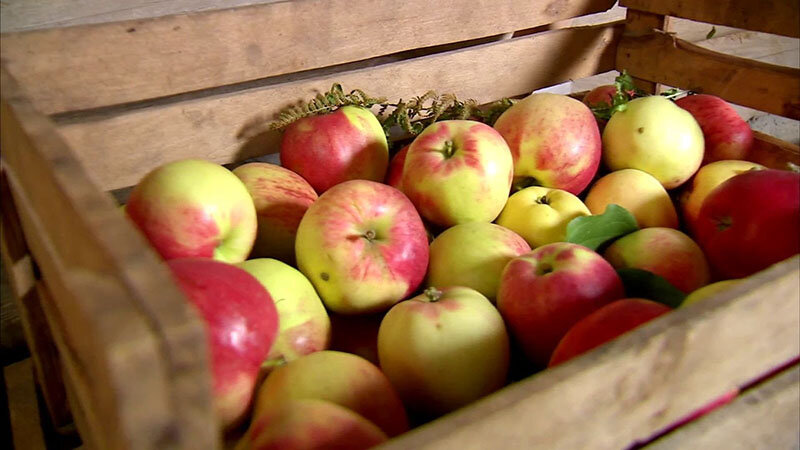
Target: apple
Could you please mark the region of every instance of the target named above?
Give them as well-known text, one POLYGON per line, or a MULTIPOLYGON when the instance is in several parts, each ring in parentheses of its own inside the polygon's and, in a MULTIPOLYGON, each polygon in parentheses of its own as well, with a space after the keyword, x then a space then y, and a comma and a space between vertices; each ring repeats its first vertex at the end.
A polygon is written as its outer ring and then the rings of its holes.
POLYGON ((254 418, 291 400, 306 399, 326 400, 354 411, 375 424, 389 436, 396 436, 408 430, 408 423, 405 409, 397 392, 387 377, 377 366, 358 356, 347 353, 327 350, 306 355, 276 369, 269 374, 258 390, 254 412, 254 418))
POLYGON ((162 165, 148 173, 132 190, 125 212, 164 260, 186 257, 206 257, 233 263, 245 260, 251 251, 256 237, 257 222, 254 203, 243 183, 225 167, 203 160, 195 159, 184 159, 162 165))
POLYGON ((331 314, 332 334, 330 349, 354 354, 362 357, 374 364, 379 364, 377 346, 377 339, 379 327, 385 312, 374 314, 351 315, 331 314))
POLYGON ((578 197, 564 190, 532 186, 523 189, 511 195, 497 220, 497 224, 507 228, 517 233, 524 238, 531 248, 536 248, 549 243, 562 241, 566 240, 566 227, 571 220, 577 217, 591 215, 590 211, 578 197))
POLYGON ((638 169, 653 175, 667 189, 676 188, 688 180, 699 168, 703 159, 704 149, 704 140, 702 130, 691 114, 663 96, 653 95, 630 100, 624 110, 616 112, 608 122, 602 136, 603 148, 603 159, 607 167, 612 171, 628 168, 638 169))
POLYGON ((401 148, 390 160, 388 171, 386 176, 385 183, 398 189, 402 190, 401 184, 404 164, 410 144, 401 148))
POLYGON ((582 102, 591 108, 596 107, 611 107, 613 102, 613 97, 617 92, 616 85, 610 84, 612 85, 603 85, 597 86, 585 94, 582 100, 582 102))
POLYGON ((721 184, 707 196, 699 212, 696 227, 696 237, 716 274, 720 279, 743 278, 800 252, 800 174, 781 170, 768 169, 756 171, 749 171, 732 177, 721 184))
POLYGON ((680 306, 684 307, 713 296, 720 292, 727 290, 734 285, 740 282, 740 279, 730 279, 728 280, 718 281, 699 288, 689 294, 683 301, 680 306))
POLYGON ((218 417, 227 429, 241 422, 249 408, 261 365, 267 356, 278 334, 278 313, 269 292, 250 274, 236 266, 206 258, 179 258, 166 262, 178 285, 205 322, 211 361, 214 406, 218 417))
POLYGON ((606 304, 624 296, 623 285, 614 268, 596 252, 580 245, 564 242, 558 242, 545 245, 510 261, 502 272, 497 301, 497 307, 515 339, 529 359, 538 366, 545 366, 558 342, 571 326, 588 314, 606 304))
POLYGON ((748 123, 742 119, 733 107, 722 98, 708 94, 698 94, 684 97, 676 100, 675 104, 691 113, 700 126, 704 136, 705 149, 703 164, 723 160, 741 160, 746 159, 754 139, 752 131, 748 123))
POLYGON ((608 205, 616 204, 628 210, 636 219, 639 228, 654 227, 661 227, 678 228, 679 224, 678 215, 670 195, 656 178, 646 172, 635 169, 622 169, 610 173, 597 180, 590 189, 584 202, 592 214, 602 214, 608 205))
POLYGON ((352 180, 337 185, 327 191, 308 209, 298 228, 296 247, 298 268, 312 283, 328 309, 343 314, 367 313, 384 311, 413 292, 424 279, 429 259, 429 250, 426 230, 419 215, 410 201, 402 192, 385 184, 364 180, 352 180))
POLYGON ((321 400, 304 399, 288 401, 275 408, 264 411, 255 417, 244 437, 236 446, 234 450, 286 450, 339 449, 366 450, 387 441, 388 437, 375 425, 351 410, 333 403, 321 400))
POLYGON ((256 210, 258 226, 257 236, 250 257, 278 259, 292 265, 295 263, 294 245, 297 228, 302 217, 308 208, 317 198, 316 192, 304 179, 295 173, 278 165, 254 161, 235 168, 233 172, 243 183, 252 197, 256 210))
POLYGON ((362 179, 380 182, 384 180, 389 160, 387 140, 381 125, 373 113, 367 109, 358 106, 348 105, 327 114, 302 118, 290 124, 284 131, 280 148, 280 157, 281 165, 303 177, 320 194, 337 184, 349 180, 362 179))
POLYGON ((583 103, 566 95, 547 93, 534 93, 514 104, 499 117, 494 126, 508 143, 513 157, 515 186, 523 187, 535 184, 565 190, 576 195, 583 191, 590 183, 598 169, 601 157, 601 139, 597 123, 591 110, 583 103))
POLYGON ((515 232, 497 224, 482 222, 473 222, 456 225, 447 229, 434 239, 430 246, 430 263, 426 282, 426 286, 461 286, 475 289, 493 302, 496 298, 500 275, 508 260, 532 250, 527 242, 515 232))
POLYGON ((686 184, 679 198, 679 203, 686 226, 690 232, 694 233, 699 213, 704 200, 712 190, 731 177, 750 170, 761 170, 766 168, 761 165, 753 162, 737 160, 724 160, 710 163, 701 167, 690 182, 686 184))
POLYGON ((633 268, 649 271, 664 278, 679 290, 687 294, 709 283, 710 279, 710 269, 705 256, 699 245, 683 232, 672 228, 658 227, 639 229, 616 240, 604 251, 603 255, 616 269, 633 268))
POLYGON ((655 318, 671 311, 668 306, 647 299, 627 298, 615 301, 606 305, 583 318, 572 327, 568 331, 558 344, 552 355, 549 364, 549 368, 555 366, 595 348, 655 318))
POLYGON ((398 391, 406 406, 423 417, 435 417, 462 407, 502 387, 505 383, 509 365, 509 340, 502 318, 490 301, 477 291, 465 287, 455 286, 438 289, 431 287, 422 294, 392 307, 381 322, 378 337, 378 349, 381 368, 398 391))
POLYGON ((276 305, 279 317, 279 334, 267 358, 269 362, 276 363, 293 360, 303 355, 328 348, 331 336, 331 324, 323 303, 306 277, 296 269, 278 260, 266 258, 258 258, 243 262, 236 265, 252 275, 268 290, 276 305))
POLYGON ((403 191, 425 219, 438 226, 447 227, 466 222, 492 222, 502 210, 510 190, 513 171, 511 153, 503 137, 488 125, 470 120, 444 120, 430 125, 415 138, 408 150, 401 180, 403 191))

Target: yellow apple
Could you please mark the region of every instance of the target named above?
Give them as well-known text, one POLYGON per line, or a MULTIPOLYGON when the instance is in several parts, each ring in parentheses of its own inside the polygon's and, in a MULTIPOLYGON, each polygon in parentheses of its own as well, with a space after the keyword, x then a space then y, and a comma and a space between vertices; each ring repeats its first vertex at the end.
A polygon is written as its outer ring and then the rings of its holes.
POLYGON ((680 306, 683 307, 692 304, 710 297, 718 293, 726 290, 740 281, 740 279, 731 279, 729 280, 724 280, 709 284, 693 291, 684 299, 680 306))
POLYGON ((678 228, 679 224, 676 209, 669 195, 659 181, 651 175, 640 170, 632 169, 623 169, 608 174, 596 181, 589 191, 585 200, 586 205, 592 214, 602 214, 609 204, 616 204, 626 209, 635 217, 640 228, 659 227, 678 228))
POLYGON ((565 240, 567 224, 576 217, 591 215, 590 211, 580 199, 567 191, 544 187, 535 186, 526 188, 511 195, 497 220, 497 224, 505 227, 515 232, 524 238, 532 249, 546 244, 565 240))

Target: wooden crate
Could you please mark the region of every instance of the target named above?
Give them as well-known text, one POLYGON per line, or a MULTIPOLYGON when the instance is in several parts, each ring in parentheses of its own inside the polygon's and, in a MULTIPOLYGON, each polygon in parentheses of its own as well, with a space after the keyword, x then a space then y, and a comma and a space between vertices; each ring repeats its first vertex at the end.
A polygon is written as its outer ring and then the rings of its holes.
MULTIPOLYGON (((460 0, 391 2, 382 0, 299 0, 183 15, 7 34, 0 39, 2 54, 2 255, 20 308, 38 382, 56 428, 75 423, 88 449, 219 448, 223 445, 213 415, 204 329, 155 253, 118 211, 109 192, 135 184, 143 174, 164 162, 191 156, 228 164, 276 151, 278 135, 256 126, 285 106, 337 83, 394 99, 411 97, 432 89, 483 102, 526 94, 536 89, 622 68, 651 90, 659 83, 716 94, 735 103, 795 119, 800 118, 800 71, 715 53, 670 35, 670 15, 798 38, 798 2, 622 0, 627 20, 585 27, 564 27, 564 20, 612 8, 614 0, 460 0)), ((780 377, 765 388, 785 406, 796 390, 796 361, 800 352, 800 259, 794 256, 704 303, 670 313, 584 356, 514 384, 466 408, 392 440, 385 448, 626 448, 648 440, 712 400, 789 364, 794 375, 780 377)), ((798 147, 756 132, 756 160, 773 167, 800 161, 798 147)), ((762 432, 786 431, 787 422, 755 417, 762 432)), ((737 402, 721 410, 730 418, 749 410, 737 402)))

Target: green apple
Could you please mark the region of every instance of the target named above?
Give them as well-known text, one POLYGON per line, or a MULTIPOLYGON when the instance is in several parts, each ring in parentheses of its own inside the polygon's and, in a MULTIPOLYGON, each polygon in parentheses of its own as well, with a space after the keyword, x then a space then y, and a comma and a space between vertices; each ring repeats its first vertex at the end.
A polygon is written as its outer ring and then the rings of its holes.
POLYGON ((312 285, 304 275, 296 269, 278 260, 266 258, 258 258, 239 263, 238 266, 253 275, 268 290, 275 302, 279 316, 279 335, 268 356, 267 361, 290 361, 307 354, 328 348, 331 337, 330 320, 322 302, 312 285))
POLYGON ((588 193, 585 200, 586 205, 593 214, 602 214, 608 205, 616 204, 626 209, 635 217, 640 228, 653 227, 661 227, 678 228, 679 224, 678 217, 675 207, 667 191, 655 177, 643 171, 635 169, 622 169, 603 176, 593 184, 588 193))
POLYGON ((663 96, 655 95, 632 99, 624 110, 616 112, 607 123, 602 136, 603 146, 603 160, 611 171, 632 168, 642 170, 654 176, 667 189, 678 187, 689 179, 700 167, 704 154, 704 137, 700 126, 691 114, 663 96))
POLYGON ((515 232, 497 224, 482 222, 473 222, 456 225, 447 229, 434 239, 430 246, 430 260, 426 282, 427 286, 462 286, 474 289, 493 301, 496 297, 501 272, 508 261, 531 250, 527 242, 515 232))
POLYGON ((378 351, 381 368, 397 390, 408 408, 423 416, 438 416, 462 407, 500 388, 505 384, 509 363, 509 340, 502 317, 487 298, 475 290, 463 287, 447 287, 442 289, 428 288, 423 294, 395 305, 382 320, 378 336, 378 351))
POLYGON ((591 215, 590 211, 578 197, 564 190, 536 186, 532 186, 519 191, 510 196, 503 210, 497 220, 497 224, 505 227, 515 232, 524 238, 532 249, 546 244, 565 240, 567 224, 576 217, 591 215))
POLYGON ((710 297, 718 293, 726 290, 741 281, 740 279, 731 279, 729 280, 717 281, 717 282, 709 284, 693 291, 684 299, 680 306, 684 307, 710 297))

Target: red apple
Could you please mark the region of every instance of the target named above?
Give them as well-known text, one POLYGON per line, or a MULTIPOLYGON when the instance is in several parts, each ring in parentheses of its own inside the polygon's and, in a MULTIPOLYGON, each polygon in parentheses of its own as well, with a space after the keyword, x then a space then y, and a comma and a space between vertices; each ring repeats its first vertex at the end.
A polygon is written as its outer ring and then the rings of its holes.
POLYGON ((206 325, 211 359, 214 401, 218 417, 225 427, 233 426, 243 419, 250 406, 260 367, 265 360, 278 334, 278 313, 271 296, 258 280, 244 270, 229 264, 204 258, 182 258, 170 260, 168 265, 179 286, 200 314, 206 325))
POLYGON ((257 223, 253 201, 243 183, 227 169, 217 164, 197 159, 186 159, 165 164, 148 173, 132 190, 125 212, 164 259, 188 257, 207 257, 233 263, 245 260, 251 251, 256 237, 257 223))
POLYGON ((550 360, 549 367, 557 365, 603 344, 661 315, 671 311, 666 305, 649 300, 634 298, 627 298, 610 303, 588 315, 575 324, 563 337, 554 351, 550 360))
POLYGON ((392 158, 390 162, 385 182, 389 185, 398 189, 402 190, 401 184, 404 164, 405 164, 406 156, 410 145, 406 145, 397 152, 392 158))
POLYGON ((281 165, 301 175, 320 194, 337 184, 348 180, 363 179, 381 182, 385 177, 389 160, 387 140, 381 125, 372 112, 364 108, 350 105, 342 107, 331 113, 299 119, 288 126, 285 130, 282 138, 280 156, 281 165))
POLYGON ((423 280, 427 269, 429 252, 426 230, 419 215, 410 201, 402 192, 388 185, 364 180, 352 180, 340 184, 327 191, 308 209, 299 226, 296 243, 297 266, 313 284, 328 309, 339 313, 352 314, 384 311, 413 292, 423 280))
POLYGON ((257 213, 258 229, 256 240, 251 254, 251 258, 274 258, 293 265, 295 261, 294 246, 297 228, 302 217, 308 208, 317 198, 316 192, 304 179, 295 173, 278 165, 260 162, 253 162, 238 167, 232 171, 243 182, 253 199, 257 213))
POLYGON ((617 89, 615 85, 602 85, 594 88, 585 94, 582 100, 582 102, 591 108, 594 107, 611 107, 613 102, 612 100, 613 96, 617 93, 617 89))
POLYGON ((610 302, 623 297, 624 293, 622 282, 613 267, 597 253, 580 245, 563 242, 558 242, 545 245, 512 260, 506 265, 501 277, 497 301, 497 306, 515 338, 530 360, 541 366, 546 365, 554 348, 570 327, 585 316, 610 302))
POLYGON ((522 187, 534 184, 565 190, 576 195, 587 187, 597 172, 601 157, 601 136, 594 115, 586 105, 577 100, 565 95, 546 93, 534 93, 513 105, 500 116, 494 126, 508 143, 513 157, 515 186, 522 187))
POLYGON ((746 172, 734 176, 721 184, 708 194, 700 210, 696 225, 696 236, 707 257, 712 268, 720 278, 743 278, 800 252, 800 174, 772 169, 746 172))
POLYGON ((754 140, 752 131, 748 123, 742 119, 731 105, 720 97, 707 94, 700 94, 687 96, 674 101, 678 106, 690 112, 702 129, 705 143, 705 149, 703 164, 723 160, 742 160, 746 159, 754 140))

